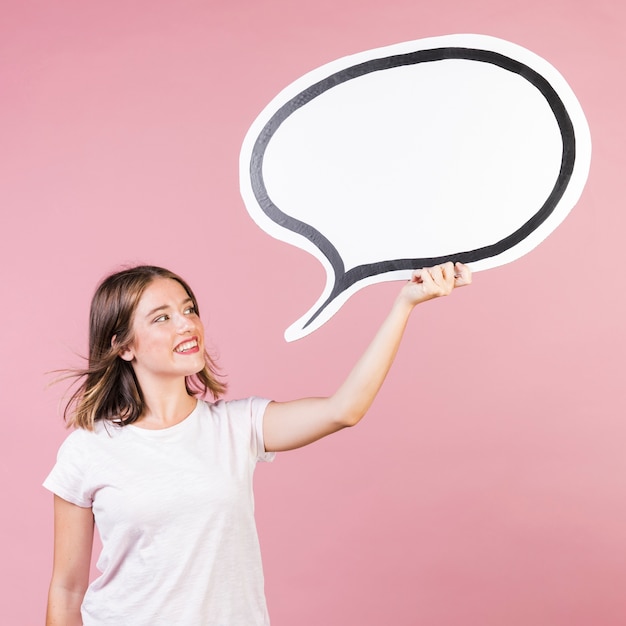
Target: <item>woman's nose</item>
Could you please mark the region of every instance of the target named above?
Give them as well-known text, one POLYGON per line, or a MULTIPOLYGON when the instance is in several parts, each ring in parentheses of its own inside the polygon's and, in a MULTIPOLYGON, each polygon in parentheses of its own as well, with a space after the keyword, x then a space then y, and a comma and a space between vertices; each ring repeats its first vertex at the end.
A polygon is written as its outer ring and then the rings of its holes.
POLYGON ((181 333, 191 331, 194 327, 193 320, 189 316, 183 315, 179 315, 177 322, 177 331, 181 333))

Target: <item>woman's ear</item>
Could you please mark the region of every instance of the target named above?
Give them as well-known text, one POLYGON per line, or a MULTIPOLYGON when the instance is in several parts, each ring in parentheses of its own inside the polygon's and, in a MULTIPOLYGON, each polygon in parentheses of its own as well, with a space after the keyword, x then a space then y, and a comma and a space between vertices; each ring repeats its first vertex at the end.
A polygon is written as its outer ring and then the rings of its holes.
POLYGON ((120 358, 124 360, 129 362, 134 359, 134 353, 131 346, 128 346, 121 348, 118 344, 116 335, 114 335, 111 340, 111 346, 116 349, 120 358))

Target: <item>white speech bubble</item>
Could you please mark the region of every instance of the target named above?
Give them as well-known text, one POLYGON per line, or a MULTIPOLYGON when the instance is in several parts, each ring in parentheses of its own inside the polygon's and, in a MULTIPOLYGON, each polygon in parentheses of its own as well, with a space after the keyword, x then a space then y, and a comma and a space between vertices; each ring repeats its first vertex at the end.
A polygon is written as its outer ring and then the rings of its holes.
POLYGON ((584 113, 570 87, 552 65, 528 50, 506 41, 481 35, 452 35, 403 43, 342 58, 306 74, 278 94, 254 121, 243 142, 240 159, 241 192, 251 217, 269 234, 310 252, 323 264, 327 274, 325 290, 312 308, 285 331, 288 342, 312 332, 331 317, 352 294, 371 283, 409 278, 411 270, 451 260, 468 263, 475 272, 508 263, 533 249, 558 226, 578 200, 588 176, 591 154, 591 139, 584 113))

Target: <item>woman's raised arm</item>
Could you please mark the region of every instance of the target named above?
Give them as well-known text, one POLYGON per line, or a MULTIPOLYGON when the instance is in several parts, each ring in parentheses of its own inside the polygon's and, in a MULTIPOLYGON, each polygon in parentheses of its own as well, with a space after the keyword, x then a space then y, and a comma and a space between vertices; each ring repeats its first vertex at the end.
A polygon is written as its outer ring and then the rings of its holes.
POLYGON ((403 287, 395 301, 391 310, 368 347, 343 383, 332 396, 321 398, 307 398, 286 402, 273 402, 268 405, 264 419, 264 431, 265 447, 267 451, 282 451, 301 447, 346 427, 352 426, 359 422, 373 402, 394 360, 411 312, 416 305, 437 297, 449 295, 455 287, 471 284, 471 271, 466 265, 450 263, 443 265, 417 270, 403 287))

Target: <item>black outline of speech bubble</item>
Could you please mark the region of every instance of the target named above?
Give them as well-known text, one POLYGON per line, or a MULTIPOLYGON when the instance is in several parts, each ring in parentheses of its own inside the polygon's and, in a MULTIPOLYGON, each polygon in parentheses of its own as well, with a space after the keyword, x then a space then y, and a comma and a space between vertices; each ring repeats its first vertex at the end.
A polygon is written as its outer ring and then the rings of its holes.
POLYGON ((563 102, 549 82, 536 71, 524 64, 500 53, 487 50, 462 47, 444 47, 417 51, 369 60, 341 70, 310 86, 280 107, 265 125, 255 141, 250 162, 251 187, 261 209, 275 223, 307 238, 326 256, 335 273, 335 283, 329 296, 302 328, 307 327, 338 295, 362 279, 397 270, 416 269, 452 261, 468 263, 496 256, 520 243, 543 223, 555 209, 563 195, 571 178, 575 162, 576 144, 573 124, 563 102), (266 189, 262 172, 263 159, 269 142, 276 131, 289 115, 318 96, 341 83, 377 71, 403 66, 451 59, 459 59, 490 63, 521 76, 537 88, 547 101, 554 114, 562 136, 563 150, 560 171, 552 191, 540 209, 516 231, 496 243, 473 250, 437 257, 389 260, 357 266, 346 272, 343 261, 337 250, 325 236, 310 225, 286 214, 273 203, 266 189))

